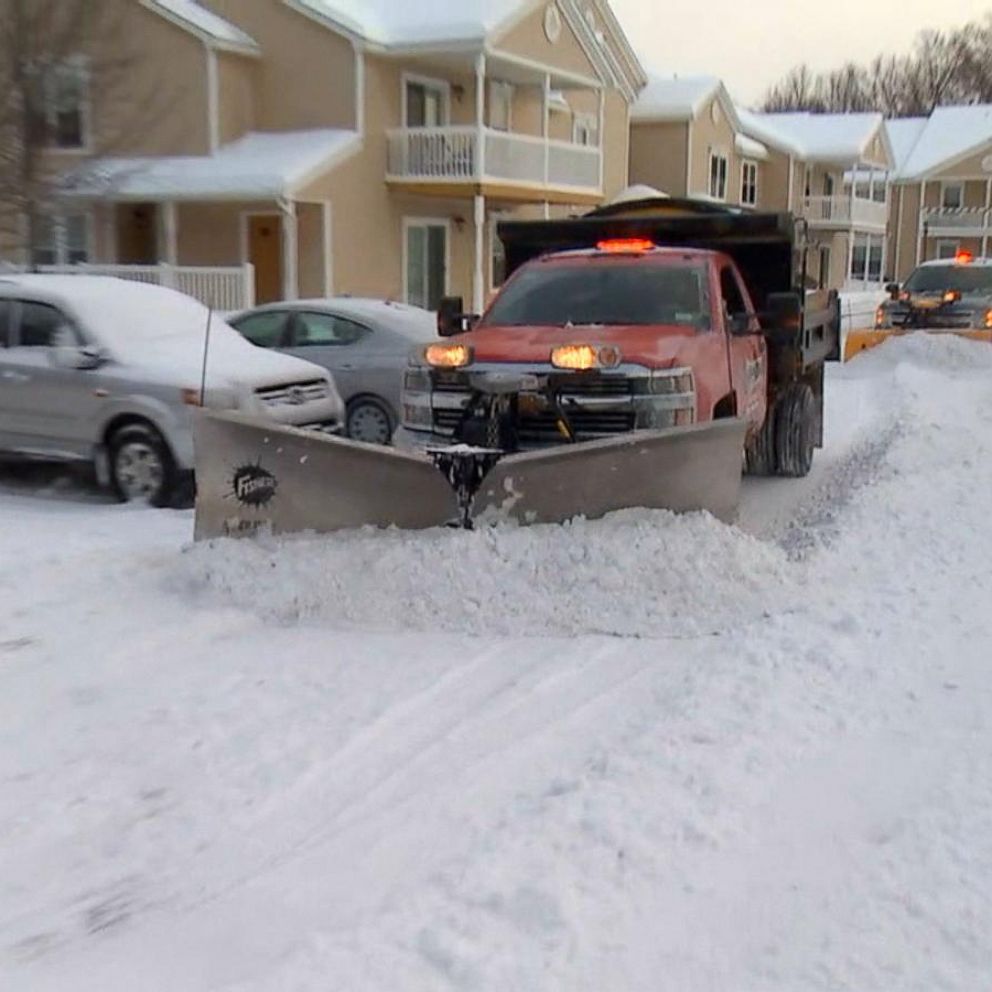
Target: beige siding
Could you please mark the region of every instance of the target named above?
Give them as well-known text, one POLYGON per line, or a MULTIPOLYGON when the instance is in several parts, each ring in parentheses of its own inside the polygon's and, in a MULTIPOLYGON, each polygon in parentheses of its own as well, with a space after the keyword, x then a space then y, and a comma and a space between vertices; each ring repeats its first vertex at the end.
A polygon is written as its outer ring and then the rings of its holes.
POLYGON ((758 174, 758 208, 763 210, 786 211, 790 209, 788 198, 790 157, 785 153, 770 148, 768 160, 759 163, 758 174))
POLYGON ((686 192, 686 168, 689 125, 685 123, 645 123, 633 123, 630 132, 630 183, 635 184, 648 184, 670 195, 683 196, 686 192))
POLYGON ((223 144, 233 141, 255 128, 255 95, 256 75, 260 67, 256 60, 237 54, 221 52, 217 54, 218 108, 219 142, 223 144))
POLYGON ((920 188, 918 184, 900 186, 893 190, 891 224, 897 227, 897 236, 893 243, 893 251, 896 252, 896 242, 898 242, 898 253, 895 257, 894 276, 899 281, 904 280, 916 265, 920 196, 920 188), (902 200, 901 209, 902 219, 899 225, 900 195, 902 200))
POLYGON ((989 174, 990 170, 983 168, 982 163, 992 152, 992 143, 988 143, 976 152, 968 157, 953 163, 936 175, 936 179, 954 179, 960 177, 977 177, 989 174))
POLYGON ((278 0, 207 0, 206 5, 250 34, 261 46, 263 54, 257 75, 257 98, 255 126, 262 130, 297 130, 326 127, 356 128, 356 57, 350 41, 278 0))
POLYGON ((297 209, 299 298, 316 298, 325 296, 325 279, 323 219, 323 208, 321 204, 311 203, 298 203, 297 209))
POLYGON ((623 95, 615 90, 607 90, 605 95, 604 110, 604 133, 602 141, 604 153, 603 179, 604 193, 608 200, 628 185, 630 128, 629 115, 629 107, 623 95))
POLYGON ((178 237, 178 261, 180 265, 225 266, 236 264, 243 260, 242 217, 246 212, 279 213, 278 207, 271 203, 189 203, 179 205, 177 209, 178 237))
POLYGON ((578 40, 564 17, 561 34, 556 43, 551 43, 546 37, 543 26, 545 8, 543 5, 495 40, 494 47, 565 71, 582 75, 591 79, 596 77, 596 71, 578 40))

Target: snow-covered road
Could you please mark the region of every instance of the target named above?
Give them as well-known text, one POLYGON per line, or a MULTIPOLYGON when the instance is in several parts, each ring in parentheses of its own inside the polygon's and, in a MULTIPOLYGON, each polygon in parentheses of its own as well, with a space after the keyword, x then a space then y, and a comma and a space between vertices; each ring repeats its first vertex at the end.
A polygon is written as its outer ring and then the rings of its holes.
POLYGON ((213 992, 491 990, 654 992, 661 990, 977 990, 992 976, 992 427, 992 350, 969 342, 908 338, 831 371, 828 445, 811 480, 749 482, 738 528, 703 518, 638 512, 563 528, 393 534, 190 546, 191 515, 119 508, 75 491, 39 494, 22 486, 0 487, 0 989, 213 992))

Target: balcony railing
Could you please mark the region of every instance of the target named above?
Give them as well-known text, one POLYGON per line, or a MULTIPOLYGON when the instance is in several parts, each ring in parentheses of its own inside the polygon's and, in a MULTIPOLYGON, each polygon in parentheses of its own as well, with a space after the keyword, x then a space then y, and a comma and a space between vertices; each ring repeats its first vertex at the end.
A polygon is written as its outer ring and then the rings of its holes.
POLYGON ((804 202, 804 215, 810 224, 820 226, 843 227, 859 226, 864 227, 885 228, 888 218, 888 204, 870 199, 858 197, 852 199, 849 195, 807 196, 804 202))
POLYGON ((388 149, 387 178, 394 181, 491 182, 516 183, 599 192, 600 187, 600 169, 601 153, 599 148, 484 128, 469 127, 399 128, 388 132, 388 149))
POLYGON ((981 208, 925 208, 923 220, 930 235, 940 235, 965 236, 970 234, 982 236, 992 232, 992 211, 981 208))

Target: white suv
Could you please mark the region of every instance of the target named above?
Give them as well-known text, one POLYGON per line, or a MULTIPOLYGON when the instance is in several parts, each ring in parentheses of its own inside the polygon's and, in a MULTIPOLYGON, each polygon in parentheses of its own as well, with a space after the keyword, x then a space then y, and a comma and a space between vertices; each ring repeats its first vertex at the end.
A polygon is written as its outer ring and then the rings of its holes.
POLYGON ((328 371, 303 360, 254 347, 198 301, 169 289, 112 278, 78 275, 0 276, 0 455, 52 460, 93 462, 102 483, 112 486, 122 499, 141 499, 164 506, 193 467, 192 419, 195 408, 236 409, 287 424, 338 433, 342 428, 345 408, 328 371), (209 332, 204 397, 201 392, 209 315, 209 332))

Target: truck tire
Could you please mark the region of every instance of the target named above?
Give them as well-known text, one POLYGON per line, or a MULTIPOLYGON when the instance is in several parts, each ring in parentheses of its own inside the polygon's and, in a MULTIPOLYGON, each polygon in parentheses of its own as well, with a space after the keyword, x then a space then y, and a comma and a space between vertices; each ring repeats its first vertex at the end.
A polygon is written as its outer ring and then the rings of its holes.
POLYGON ((811 387, 804 383, 793 383, 780 394, 774 410, 776 471, 779 476, 798 478, 805 477, 811 469, 818 431, 818 414, 815 398, 811 387))
POLYGON ((775 426, 776 420, 774 407, 769 407, 765 420, 760 430, 748 443, 745 449, 745 468, 746 474, 754 476, 768 476, 776 474, 777 465, 775 439, 775 426))
POLYGON ((116 430, 109 440, 110 477, 113 489, 122 502, 144 502, 156 507, 165 507, 170 505, 178 479, 175 463, 167 443, 150 423, 131 423, 116 430))

